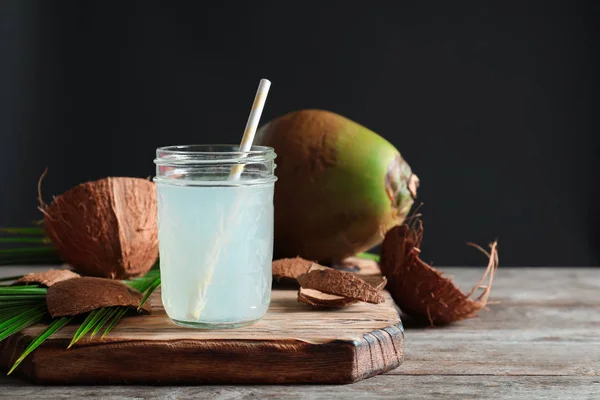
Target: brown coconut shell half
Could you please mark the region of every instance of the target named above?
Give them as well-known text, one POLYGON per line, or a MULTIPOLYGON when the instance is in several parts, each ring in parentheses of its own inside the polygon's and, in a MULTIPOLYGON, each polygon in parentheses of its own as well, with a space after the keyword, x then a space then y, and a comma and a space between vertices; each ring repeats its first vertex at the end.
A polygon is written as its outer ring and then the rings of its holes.
MULTIPOLYGON (((318 308, 341 308, 358 302, 358 300, 342 296, 325 293, 317 290, 300 287, 298 294, 298 301, 318 308)), ((368 284, 372 286, 380 292, 385 286, 387 282, 386 278, 382 276, 362 276, 359 278, 363 280, 368 284)))
POLYGON ((81 184, 54 198, 53 202, 46 206, 40 198, 40 209, 43 213, 45 230, 62 259, 83 275, 120 279, 142 276, 151 268, 158 258, 157 214, 156 191, 154 183, 146 179, 119 177, 111 177, 81 184))
POLYGON ((423 223, 419 220, 414 220, 412 225, 406 224, 392 228, 385 236, 381 250, 380 266, 383 274, 387 277, 389 282, 387 288, 401 311, 420 321, 429 322, 430 326, 447 324, 476 316, 478 312, 486 306, 492 285, 493 279, 498 267, 499 261, 496 241, 490 245, 491 249, 489 253, 477 246, 473 246, 484 252, 489 258, 487 269, 480 280, 468 294, 464 294, 451 280, 420 259, 420 247, 423 236, 423 223), (479 289, 483 289, 482 293, 475 299, 470 298, 479 289), (487 278, 487 285, 482 284, 487 278))
MULTIPOLYGON (((65 316, 73 316, 83 314, 102 307, 123 306, 128 307, 136 311, 143 297, 140 292, 117 280, 88 277, 81 277, 83 278, 66 280, 55 284, 48 288, 46 299, 48 310, 50 314, 53 318, 65 316)), ((151 314, 151 307, 147 301, 139 311, 139 313, 146 314, 151 314)))
POLYGON ((303 289, 313 289, 323 293, 340 296, 350 300, 362 301, 372 303, 380 303, 384 301, 383 295, 379 294, 380 290, 366 282, 353 273, 346 272, 314 264, 308 272, 298 277, 298 281, 303 289))
POLYGON ((298 286, 297 278, 307 272, 310 268, 315 263, 300 257, 293 258, 287 258, 275 260, 272 263, 272 274, 275 282, 283 284, 294 285, 298 286))
POLYGON ((80 275, 69 270, 63 269, 52 269, 47 271, 38 273, 30 273, 25 275, 21 278, 15 281, 11 286, 37 284, 42 286, 49 287, 59 282, 80 277, 80 275))

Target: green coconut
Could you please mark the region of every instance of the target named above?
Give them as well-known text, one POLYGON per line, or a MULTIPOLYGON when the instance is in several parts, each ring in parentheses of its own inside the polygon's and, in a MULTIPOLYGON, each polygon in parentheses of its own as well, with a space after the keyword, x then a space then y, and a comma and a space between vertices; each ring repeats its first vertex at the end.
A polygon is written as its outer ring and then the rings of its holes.
POLYGON ((338 114, 321 110, 300 110, 277 118, 260 128, 255 139, 257 144, 273 147, 277 155, 277 180, 274 199, 275 211, 275 258, 300 257, 324 263, 333 263, 360 252, 368 250, 381 243, 386 232, 394 226, 402 224, 414 201, 419 180, 394 146, 382 137, 365 127, 338 114))

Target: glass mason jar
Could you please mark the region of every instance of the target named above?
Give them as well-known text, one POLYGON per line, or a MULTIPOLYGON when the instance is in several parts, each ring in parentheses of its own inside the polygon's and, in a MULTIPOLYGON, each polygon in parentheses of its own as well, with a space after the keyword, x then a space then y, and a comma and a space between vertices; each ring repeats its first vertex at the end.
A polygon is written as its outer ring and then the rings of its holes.
POLYGON ((166 313, 173 322, 184 326, 202 328, 233 328, 251 324, 261 319, 267 311, 271 297, 274 214, 273 206, 275 157, 274 148, 255 146, 245 152, 238 151, 239 146, 225 145, 189 145, 157 148, 155 181, 158 201, 158 228, 162 299, 166 313))

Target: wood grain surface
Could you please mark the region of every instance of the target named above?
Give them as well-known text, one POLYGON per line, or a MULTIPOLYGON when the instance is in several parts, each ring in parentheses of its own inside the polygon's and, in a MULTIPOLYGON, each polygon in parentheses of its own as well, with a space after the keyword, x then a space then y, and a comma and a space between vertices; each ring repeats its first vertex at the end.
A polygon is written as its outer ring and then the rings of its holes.
POLYGON ((348 385, 234 385, 170 386, 143 386, 139 385, 125 386, 40 386, 27 383, 15 378, 0 378, 0 389, 7 399, 68 399, 78 400, 86 398, 108 400, 160 399, 171 400, 200 399, 223 400, 292 399, 309 400, 327 400, 331 399, 358 400, 368 399, 439 400, 596 400, 600 391, 600 379, 593 377, 558 376, 554 377, 542 376, 452 376, 444 375, 422 376, 400 376, 382 375, 348 385))
MULTIPOLYGON (((404 363, 388 373, 348 385, 293 385, 243 386, 219 385, 154 387, 142 386, 60 386, 42 387, 14 377, 0 379, 0 392, 7 398, 45 399, 50 398, 77 399, 87 397, 110 399, 175 399, 198 398, 236 399, 275 398, 313 399, 350 398, 419 399, 600 399, 600 268, 505 268, 501 267, 495 279, 491 297, 492 304, 477 317, 443 328, 429 328, 416 325, 408 318, 403 318, 406 330, 404 363)), ((454 278, 462 288, 469 289, 480 277, 482 268, 439 268, 454 278)), ((0 272, 5 277, 41 268, 2 268, 0 272)))
MULTIPOLYGON (((396 308, 388 292, 383 292, 386 302, 379 304, 358 303, 339 310, 318 310, 297 302, 297 290, 274 290, 267 315, 257 324, 243 328, 224 330, 202 330, 180 327, 171 322, 163 310, 159 289, 151 298, 153 315, 124 318, 111 333, 103 339, 86 337, 70 349, 66 349, 78 326, 71 325, 58 332, 24 361, 19 370, 22 375, 38 383, 101 384, 130 384, 273 383, 346 383, 353 382, 391 370, 399 366, 403 356, 403 328, 396 308)), ((9 338, 0 349, 0 361, 6 369, 46 326, 39 324, 9 338)))

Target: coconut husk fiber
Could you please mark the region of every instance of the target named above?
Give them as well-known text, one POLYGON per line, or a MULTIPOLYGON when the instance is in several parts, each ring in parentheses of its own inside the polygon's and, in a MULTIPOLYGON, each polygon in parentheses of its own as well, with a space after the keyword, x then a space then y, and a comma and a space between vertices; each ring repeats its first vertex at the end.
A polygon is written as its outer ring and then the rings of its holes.
MULTIPOLYGON (((143 297, 140 292, 117 280, 89 277, 80 277, 82 278, 66 280, 55 284, 48 288, 46 299, 49 313, 53 318, 65 316, 71 316, 83 314, 102 307, 121 306, 126 306, 136 311, 143 297)), ((143 314, 151 314, 151 308, 147 301, 139 312, 143 314)))
POLYGON ((120 279, 142 276, 152 267, 158 256, 157 214, 156 191, 154 183, 145 179, 120 177, 110 177, 78 185, 57 197, 48 205, 44 204, 40 197, 40 209, 44 215, 44 229, 63 260, 83 275, 120 279))
POLYGON ((480 280, 468 294, 464 294, 450 279, 420 259, 420 247, 423 236, 423 225, 421 220, 413 221, 412 226, 407 224, 393 228, 386 235, 382 245, 380 266, 383 274, 387 277, 389 282, 387 288, 402 312, 431 325, 442 325, 473 317, 486 306, 499 261, 496 241, 490 245, 491 249, 489 253, 477 246, 473 246, 484 252, 489 258, 487 269, 480 280), (470 298, 479 289, 483 289, 482 293, 475 299, 470 298), (487 278, 487 285, 482 284, 487 278))
POLYGON ((308 272, 297 278, 302 288, 309 289, 313 289, 325 293, 344 297, 348 299, 362 301, 372 303, 380 303, 384 301, 383 295, 379 294, 380 290, 361 279, 355 274, 313 264, 308 272))
POLYGON ((80 275, 72 271, 64 269, 52 269, 47 271, 38 273, 30 273, 25 275, 21 278, 15 281, 11 286, 22 285, 37 284, 42 286, 49 287, 59 282, 80 277, 80 275))

